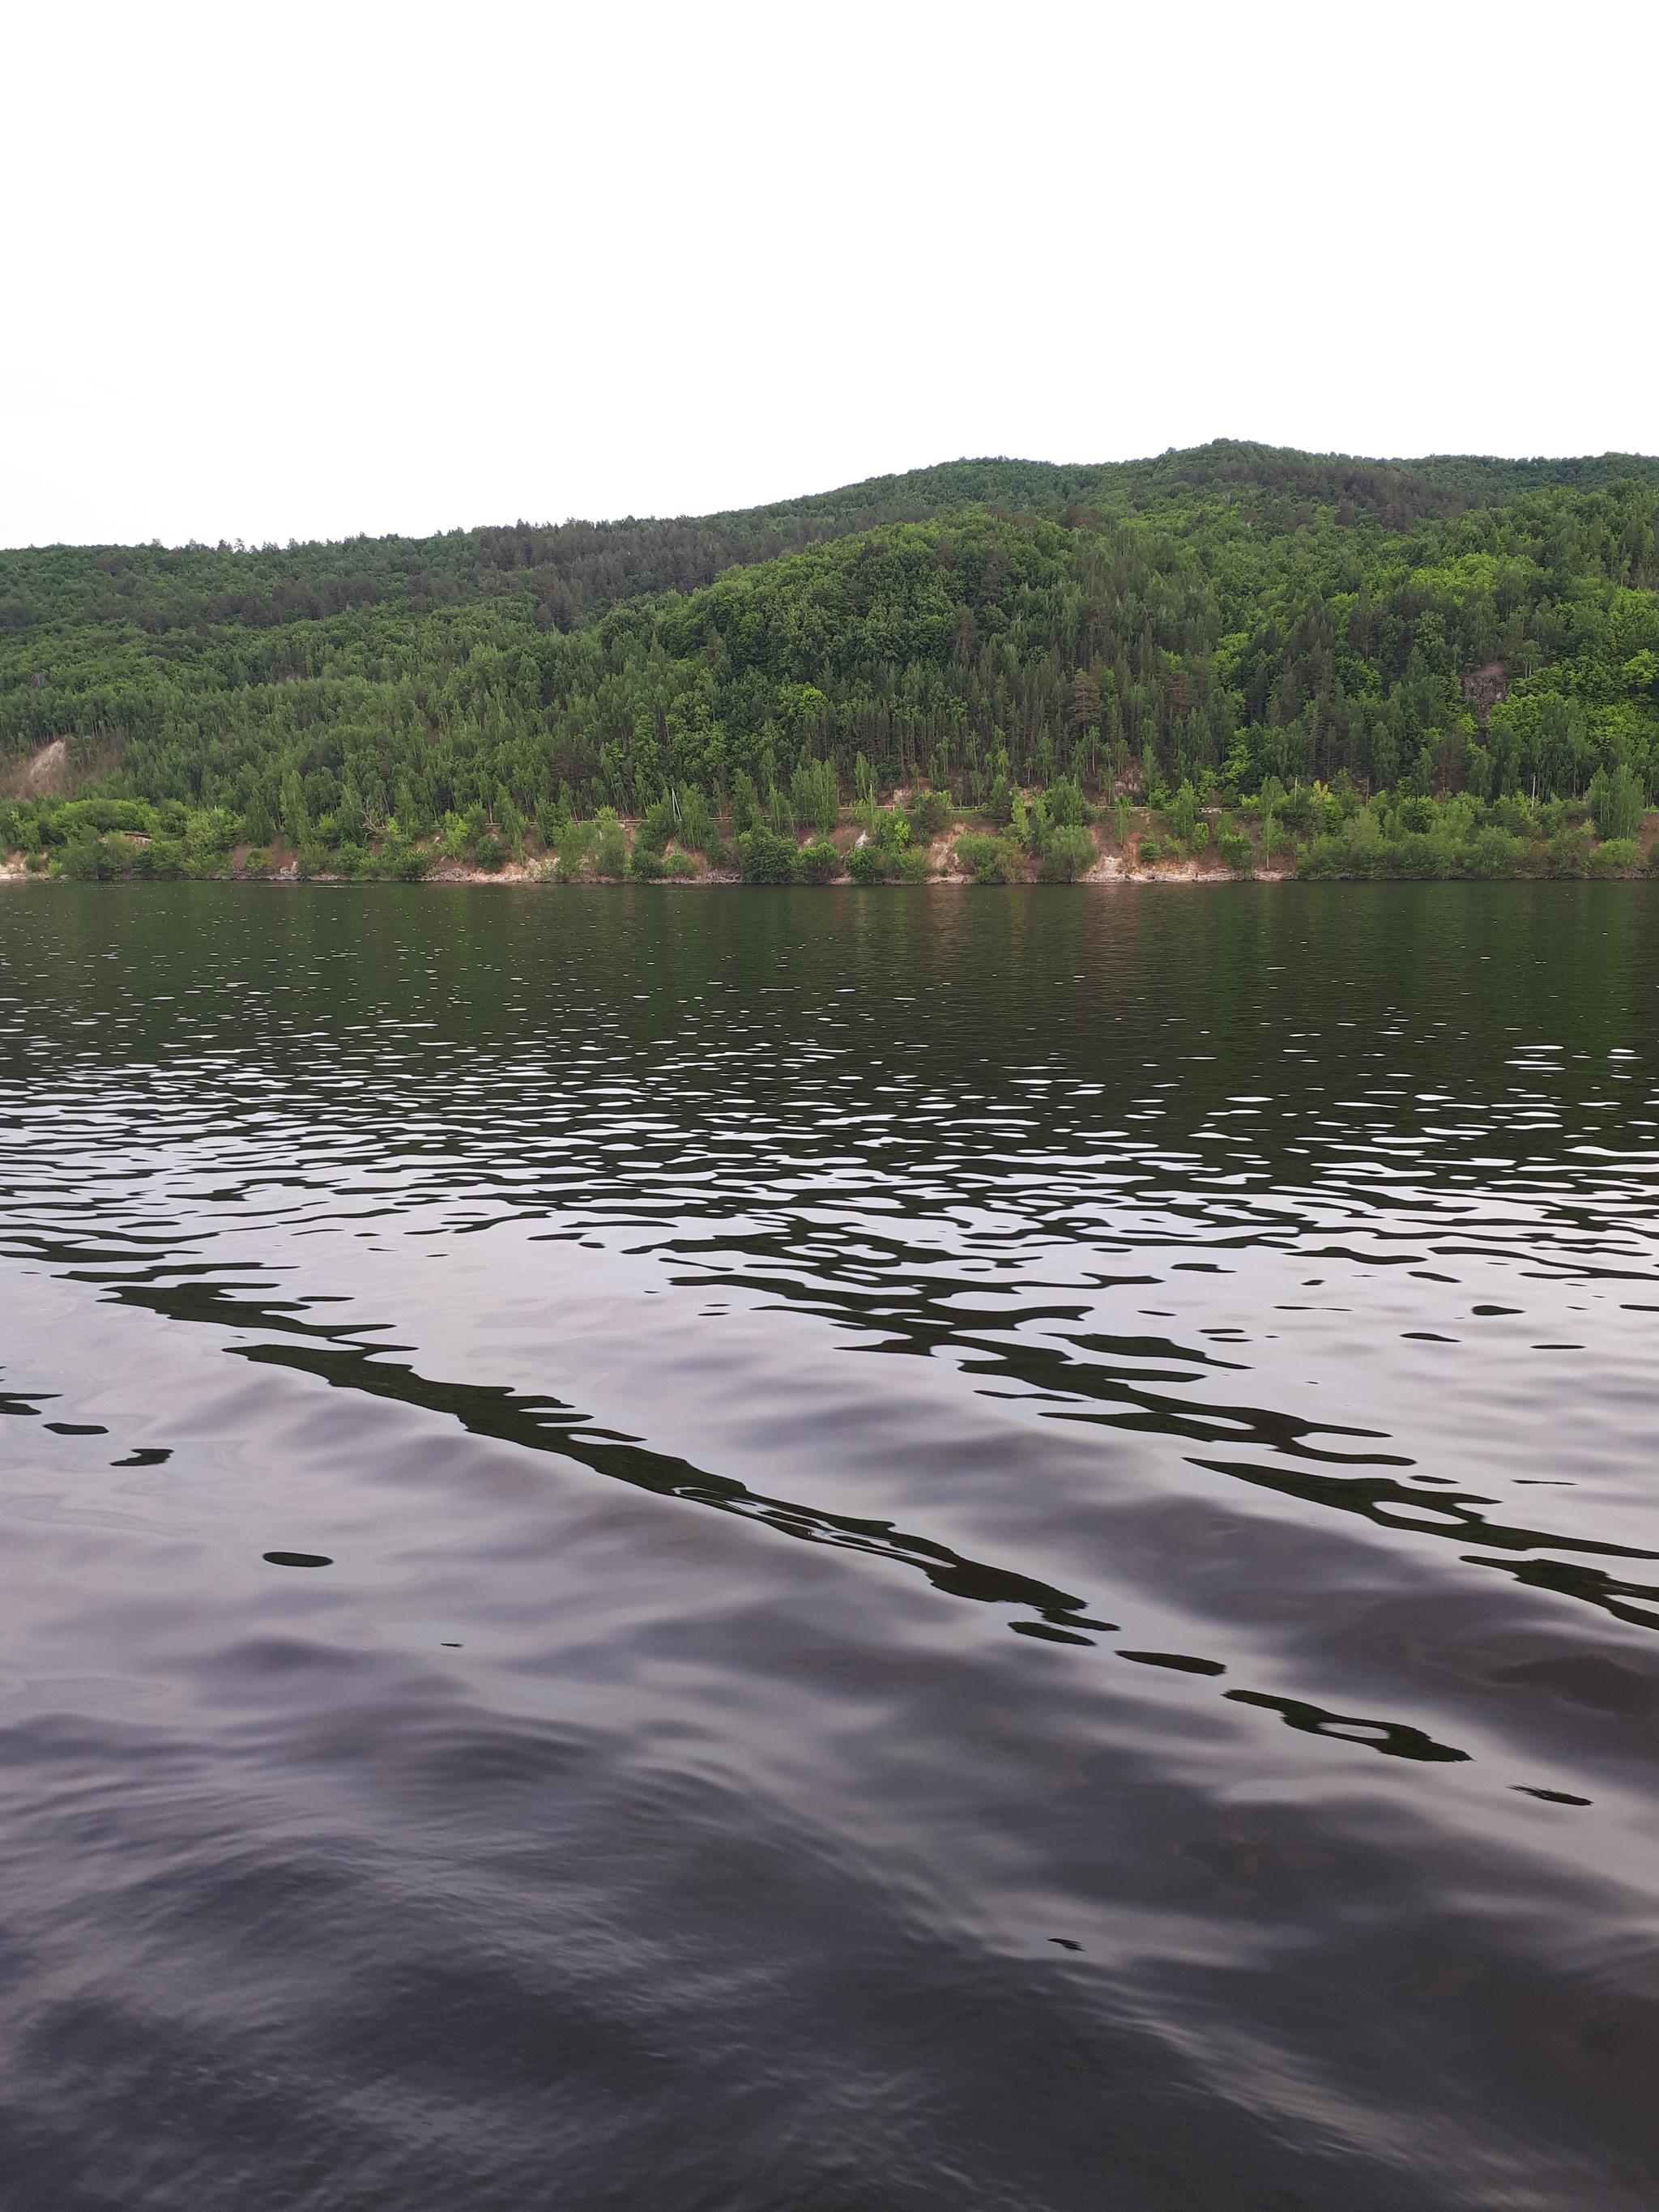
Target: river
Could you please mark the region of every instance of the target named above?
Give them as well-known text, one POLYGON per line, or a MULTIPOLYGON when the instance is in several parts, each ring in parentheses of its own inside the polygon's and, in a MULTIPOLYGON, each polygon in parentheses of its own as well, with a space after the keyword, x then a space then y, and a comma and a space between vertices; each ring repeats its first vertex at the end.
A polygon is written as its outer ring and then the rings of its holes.
POLYGON ((1659 1719, 1659 886, 1539 884, 810 891, 276 887, 17 885, 0 898, 0 2112, 15 2212, 1464 2212, 1645 2211, 1659 2183, 1659 1867, 1653 1847, 1659 1719))

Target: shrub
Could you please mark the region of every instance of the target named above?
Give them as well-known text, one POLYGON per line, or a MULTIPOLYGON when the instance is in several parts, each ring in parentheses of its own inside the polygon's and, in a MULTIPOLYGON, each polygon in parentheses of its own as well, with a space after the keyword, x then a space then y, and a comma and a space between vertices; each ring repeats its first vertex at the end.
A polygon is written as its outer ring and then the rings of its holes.
POLYGON ((27 854, 24 864, 27 872, 33 873, 45 872, 48 866, 48 856, 45 851, 39 851, 27 854))
POLYGON ((581 873, 595 839, 595 831, 592 823, 572 820, 563 824, 558 833, 556 848, 562 881, 573 880, 581 873))
POLYGON ((1046 795, 1048 813, 1050 821, 1057 826, 1066 829, 1081 828, 1088 817, 1082 790, 1068 779, 1061 778, 1052 786, 1046 795))
POLYGON ((874 883, 885 872, 884 859, 880 848, 873 842, 867 842, 856 846, 848 853, 846 861, 847 873, 854 883, 866 885, 874 883))
POLYGON ((1548 872, 1552 877, 1561 878, 1583 878, 1589 872, 1590 843, 1589 830, 1582 825, 1572 829, 1562 827, 1550 841, 1547 850, 1548 872))
POLYGON ((1609 877, 1620 874, 1634 866, 1638 854, 1635 838, 1626 836, 1607 839, 1591 854, 1589 865, 1590 874, 1599 877, 1609 877))
POLYGON ((596 866, 598 874, 603 878, 620 880, 626 872, 628 853, 626 837, 615 809, 605 806, 597 812, 593 826, 598 838, 596 866))
POLYGON ((1162 858, 1159 844, 1155 837, 1146 836, 1139 841, 1139 859, 1143 865, 1153 865, 1162 858))
POLYGON ((661 880, 667 873, 666 863, 660 850, 636 837, 627 860, 627 872, 632 879, 642 881, 661 880))
POLYGON ((665 796, 653 803, 646 811, 641 821, 634 840, 634 852, 636 859, 642 851, 660 855, 675 830, 676 823, 672 799, 665 796))
POLYGON ((684 786, 679 793, 680 822, 678 842, 689 851, 708 852, 714 828, 707 798, 699 786, 684 786))
POLYGON ((1223 830, 1217 838, 1218 853, 1224 866, 1236 873, 1247 872, 1251 866, 1253 855, 1250 842, 1246 835, 1223 830))
POLYGON ((997 854, 997 872, 1004 883, 1010 884, 1022 884, 1029 880, 1028 857, 1022 844, 1011 835, 999 841, 997 854))
POLYGON ((1061 826, 1052 831, 1042 860, 1041 872, 1045 880, 1069 882, 1091 869, 1098 854, 1091 832, 1082 826, 1061 826))
POLYGON ((948 826, 951 817, 950 803, 946 795, 937 791, 929 791, 916 797, 908 812, 912 838, 930 838, 939 834, 948 826))
POLYGON ((979 883, 988 883, 996 879, 1000 847, 997 839, 984 834, 968 834, 957 839, 955 852, 958 866, 979 883))
POLYGON ((778 836, 758 823, 738 838, 743 878, 747 883, 773 886, 793 884, 800 878, 799 853, 792 840, 778 836))
POLYGON ((388 837, 384 842, 380 852, 370 865, 374 872, 386 880, 415 881, 425 877, 431 863, 431 854, 395 837, 388 837))
POLYGON ((925 844, 908 848, 899 853, 891 863, 893 872, 897 881, 905 884, 915 884, 926 882, 933 872, 929 854, 925 844))
POLYGON ((257 877, 267 874, 270 867, 270 854, 264 847, 252 847, 245 856, 243 866, 245 876, 257 877))
POLYGON ((677 850, 667 854, 664 864, 667 876, 678 879, 694 878, 698 872, 696 862, 690 854, 677 850))
MULTIPOLYGON (((1309 880, 1331 880, 1346 871, 1350 857, 1345 841, 1327 834, 1316 838, 1298 855, 1297 874, 1299 878, 1309 880)), ((1229 864, 1248 866, 1248 841, 1241 838, 1235 841, 1223 840, 1223 843, 1236 842, 1245 847, 1245 858, 1243 863, 1229 864)))
POLYGON ((98 839, 82 839, 70 843, 64 848, 58 863, 58 873, 69 879, 78 881, 112 880, 118 872, 118 866, 114 855, 98 839))
POLYGON ((1465 865, 1469 874, 1482 879, 1502 879, 1516 875, 1522 851, 1521 841, 1506 834, 1502 829, 1493 824, 1480 831, 1464 852, 1465 865))
POLYGON ((843 872, 842 858, 833 843, 826 839, 819 839, 804 847, 799 856, 799 865, 805 881, 823 885, 833 881, 843 872))
POLYGON ((1631 840, 1640 825, 1644 808, 1644 794, 1642 785, 1628 767, 1621 763, 1610 775, 1605 768, 1598 770, 1589 785, 1589 800, 1598 837, 1606 842, 1631 840))
POLYGON ((1190 838, 1197 820, 1198 805, 1196 794, 1190 781, 1183 781, 1176 793, 1159 811, 1173 836, 1184 841, 1190 838))
POLYGON ((499 872, 506 864, 506 851, 501 841, 492 832, 487 831, 477 839, 474 849, 474 860, 477 866, 489 872, 499 872))

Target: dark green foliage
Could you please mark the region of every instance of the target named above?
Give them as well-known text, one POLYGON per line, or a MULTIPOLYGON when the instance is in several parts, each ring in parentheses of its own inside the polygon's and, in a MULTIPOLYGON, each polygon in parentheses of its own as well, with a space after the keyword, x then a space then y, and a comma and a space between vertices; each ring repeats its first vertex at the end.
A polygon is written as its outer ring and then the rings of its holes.
POLYGON ((477 839, 474 850, 474 862, 479 868, 490 872, 499 872, 505 865, 507 855, 502 842, 494 834, 487 832, 477 839))
POLYGON ((1098 856, 1092 834, 1086 829, 1079 826, 1062 826, 1054 829, 1044 842, 1039 872, 1044 880, 1069 882, 1087 872, 1098 856))
POLYGON ((798 856, 803 880, 816 884, 824 884, 836 880, 844 871, 842 857, 834 844, 826 839, 820 839, 804 847, 798 856))
MULTIPOLYGON (((561 850, 572 817, 640 816, 642 848, 718 851, 717 810, 741 832, 830 834, 847 789, 864 805, 908 786, 913 845, 939 835, 957 808, 978 806, 1037 860, 1054 831, 1085 827, 1093 794, 1123 830, 1114 778, 1165 816, 1170 837, 1198 851, 1205 808, 1259 796, 1268 843, 1350 842, 1348 806, 1388 791, 1419 813, 1361 835, 1431 870, 1444 858, 1401 842, 1439 834, 1421 810, 1463 792, 1494 809, 1589 797, 1603 843, 1629 837, 1659 776, 1659 462, 1370 462, 1224 443, 1123 466, 1065 469, 1016 462, 964 462, 740 515, 275 549, 48 549, 0 554, 0 759, 62 738, 82 798, 7 806, 0 832, 9 850, 60 850, 131 834, 182 852, 179 870, 226 873, 234 841, 292 848, 308 872, 399 872, 432 835, 454 855, 489 830, 515 860, 529 827, 561 850), (1044 793, 1028 824, 1019 787, 1044 793)), ((613 878, 628 867, 623 832, 594 827, 586 866, 613 878)), ((897 874, 902 848, 884 831, 879 873, 897 874)), ((1546 839, 1493 816, 1532 855, 1546 839)))
POLYGON ((799 854, 793 840, 777 836, 760 823, 738 838, 743 878, 746 883, 770 885, 789 884, 802 879, 799 854))

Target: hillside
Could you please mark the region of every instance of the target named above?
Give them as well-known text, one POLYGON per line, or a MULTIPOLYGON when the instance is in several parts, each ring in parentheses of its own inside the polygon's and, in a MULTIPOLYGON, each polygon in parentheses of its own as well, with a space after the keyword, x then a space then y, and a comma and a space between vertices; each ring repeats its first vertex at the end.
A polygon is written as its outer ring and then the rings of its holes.
POLYGON ((1659 460, 1351 459, 1225 442, 1133 464, 1073 467, 1000 459, 958 462, 752 510, 696 519, 532 526, 283 548, 52 548, 0 553, 0 756, 14 848, 54 842, 52 797, 142 804, 216 813, 234 842, 362 852, 496 827, 509 846, 551 844, 564 821, 689 804, 728 836, 751 792, 775 819, 799 775, 830 778, 841 799, 930 783, 958 811, 1006 808, 1010 792, 1071 783, 1091 801, 1152 800, 1186 784, 1212 803, 1332 786, 1356 794, 1571 803, 1612 775, 1648 793, 1659 770, 1659 460))

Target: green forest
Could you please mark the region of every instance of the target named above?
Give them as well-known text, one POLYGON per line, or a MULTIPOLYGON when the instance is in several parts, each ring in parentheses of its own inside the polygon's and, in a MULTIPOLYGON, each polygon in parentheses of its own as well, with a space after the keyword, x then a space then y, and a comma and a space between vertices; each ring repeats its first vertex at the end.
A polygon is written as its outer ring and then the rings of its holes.
POLYGON ((529 526, 300 546, 58 547, 0 552, 0 845, 28 872, 76 877, 286 874, 405 878, 467 868, 584 878, 915 880, 945 868, 987 882, 1079 876, 1113 855, 1127 868, 1292 872, 1309 877, 1632 873, 1648 864, 1659 757, 1659 460, 1351 459, 1224 441, 1144 462, 1079 468, 999 459, 959 462, 763 508, 697 519, 529 526))

